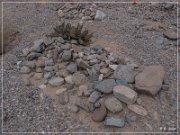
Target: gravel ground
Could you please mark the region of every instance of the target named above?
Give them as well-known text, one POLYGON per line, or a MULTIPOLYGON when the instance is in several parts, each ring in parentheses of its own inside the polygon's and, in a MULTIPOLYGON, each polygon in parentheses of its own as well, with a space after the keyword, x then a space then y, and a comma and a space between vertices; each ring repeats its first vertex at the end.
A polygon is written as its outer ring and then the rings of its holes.
MULTIPOLYGON (((17 61, 23 60, 20 56, 22 49, 31 44, 31 42, 50 32, 55 25, 63 20, 58 18, 55 10, 63 4, 4 4, 4 22, 9 22, 15 26, 20 34, 20 41, 11 42, 11 48, 4 56, 3 83, 4 81, 3 94, 3 131, 6 132, 82 132, 110 132, 151 132, 160 131, 160 127, 176 127, 177 113, 177 108, 176 99, 172 95, 176 95, 177 85, 177 57, 176 52, 178 48, 174 45, 166 45, 167 40, 163 39, 164 44, 160 45, 158 44, 159 38, 163 37, 163 32, 170 28, 176 28, 177 24, 177 14, 176 10, 171 10, 165 11, 155 7, 150 4, 133 5, 131 4, 98 4, 99 9, 105 12, 109 16, 105 20, 98 22, 85 22, 85 26, 94 31, 95 40, 110 46, 112 50, 116 50, 120 55, 131 58, 139 65, 143 65, 162 64, 165 68, 167 72, 167 76, 170 82, 170 89, 167 91, 163 91, 154 98, 144 95, 140 95, 143 101, 142 105, 146 107, 148 112, 150 115, 144 118, 138 117, 136 122, 121 129, 115 128, 107 128, 100 124, 88 123, 88 118, 83 122, 77 119, 76 116, 71 114, 67 108, 59 108, 53 104, 53 100, 49 97, 41 93, 44 93, 35 87, 28 87, 24 85, 16 65, 17 61), (160 123, 157 123, 152 119, 154 110, 160 115, 160 123), (148 30, 147 26, 151 26, 155 30, 148 30), (164 28, 156 28, 157 24, 164 28)), ((80 20, 76 19, 74 20, 66 20, 72 23, 76 23, 80 20)))

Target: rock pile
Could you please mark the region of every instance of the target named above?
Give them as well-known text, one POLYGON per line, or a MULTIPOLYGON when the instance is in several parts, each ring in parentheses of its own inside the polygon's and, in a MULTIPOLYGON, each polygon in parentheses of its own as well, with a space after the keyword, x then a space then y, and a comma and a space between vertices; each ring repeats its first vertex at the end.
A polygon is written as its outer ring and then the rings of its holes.
POLYGON ((20 73, 25 74, 29 74, 28 78, 25 79, 26 84, 30 84, 29 78, 33 78, 36 80, 40 80, 44 82, 42 88, 47 85, 54 87, 62 87, 55 93, 59 98, 59 102, 61 105, 65 105, 69 102, 70 96, 68 92, 71 88, 76 90, 77 100, 71 108, 72 112, 77 113, 80 109, 93 114, 91 117, 93 121, 98 122, 104 121, 104 124, 108 126, 123 127, 127 123, 131 121, 129 117, 121 118, 109 117, 108 113, 112 113, 117 114, 123 110, 123 106, 127 106, 128 109, 134 112, 139 115, 144 116, 148 115, 147 111, 141 104, 141 99, 137 100, 139 91, 148 93, 154 96, 158 93, 162 86, 167 85, 164 80, 165 76, 165 71, 163 67, 159 65, 155 65, 147 67, 141 72, 137 73, 138 66, 132 63, 126 63, 121 60, 118 55, 115 54, 106 50, 101 45, 85 46, 76 45, 73 40, 65 40, 62 37, 41 39, 34 41, 34 45, 30 49, 26 49, 28 53, 23 50, 25 59, 19 65, 20 69, 20 73))
POLYGON ((81 4, 75 5, 65 4, 62 8, 58 9, 58 11, 57 12, 59 17, 62 18, 69 19, 73 19, 77 18, 83 20, 94 20, 101 21, 106 18, 106 14, 103 12, 97 9, 98 8, 93 6, 85 7, 85 5, 81 4))

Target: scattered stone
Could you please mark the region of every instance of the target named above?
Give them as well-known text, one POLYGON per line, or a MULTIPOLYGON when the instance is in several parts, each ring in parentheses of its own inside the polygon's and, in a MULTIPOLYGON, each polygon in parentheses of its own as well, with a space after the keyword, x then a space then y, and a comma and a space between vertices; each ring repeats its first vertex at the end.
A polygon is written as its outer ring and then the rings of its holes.
POLYGON ((119 86, 115 86, 113 90, 113 93, 116 98, 121 101, 127 104, 131 104, 135 103, 135 102, 137 98, 137 93, 133 90, 128 87, 121 85, 117 85, 119 86))
POLYGON ((43 73, 35 73, 34 76, 35 79, 38 80, 42 79, 43 77, 43 73))
POLYGON ((54 66, 54 62, 53 59, 49 59, 45 61, 45 66, 54 66))
POLYGON ((48 37, 46 36, 43 40, 43 41, 45 45, 49 45, 53 43, 54 41, 54 39, 50 37, 48 37))
POLYGON ((52 66, 45 66, 44 70, 48 72, 50 72, 54 70, 54 67, 52 66))
POLYGON ((73 73, 77 72, 77 65, 73 63, 71 63, 67 66, 67 70, 71 73, 73 73))
POLYGON ((25 66, 30 67, 28 68, 34 69, 36 66, 34 61, 27 61, 29 62, 25 62, 25 66))
POLYGON ((119 79, 124 80, 130 83, 133 83, 134 81, 134 74, 132 70, 128 67, 123 65, 119 65, 115 71, 114 74, 115 79, 119 79))
POLYGON ((76 113, 80 112, 79 111, 79 108, 75 105, 74 105, 70 106, 70 108, 71 112, 76 113))
POLYGON ((57 42, 64 44, 65 42, 65 41, 62 37, 58 37, 57 40, 57 42))
POLYGON ((109 64, 109 68, 113 69, 111 70, 116 70, 118 66, 119 65, 112 64, 114 65, 109 64))
POLYGON ((41 53, 45 48, 44 44, 43 43, 43 39, 39 39, 34 41, 34 45, 32 47, 32 51, 34 52, 41 53))
POLYGON ((142 102, 142 99, 141 98, 137 98, 137 101, 136 101, 140 106, 142 102))
POLYGON ((44 78, 47 79, 49 79, 55 75, 55 72, 45 72, 44 74, 44 78))
POLYGON ((124 80, 116 80, 116 84, 119 85, 121 85, 128 86, 128 82, 124 80))
POLYGON ((66 44, 61 46, 61 50, 70 50, 72 46, 70 45, 72 44, 67 43, 66 44))
POLYGON ((146 112, 145 108, 142 107, 142 106, 134 104, 126 106, 129 107, 127 108, 134 112, 140 115, 144 116, 148 115, 147 110, 146 112))
POLYGON ((168 29, 168 30, 164 32, 164 36, 169 39, 172 40, 177 40, 178 36, 177 38, 177 31, 171 30, 173 29, 168 29))
POLYGON ((77 95, 80 97, 83 96, 83 91, 84 93, 83 88, 83 86, 81 85, 77 91, 77 95))
POLYGON ((105 15, 102 11, 98 10, 96 11, 95 20, 99 21, 103 21, 101 20, 105 19, 106 15, 106 13, 105 15))
POLYGON ((65 78, 65 77, 69 76, 69 72, 65 69, 61 69, 63 70, 59 70, 59 72, 55 73, 59 75, 57 76, 61 76, 65 78))
POLYGON ((37 68, 36 69, 37 74, 38 73, 42 73, 43 71, 43 69, 39 67, 37 68))
POLYGON ((156 95, 160 89, 162 85, 165 75, 165 71, 163 67, 160 65, 154 65, 152 66, 146 67, 144 70, 135 77, 135 87, 136 87, 138 91, 144 91, 151 94, 152 95, 156 95))
POLYGON ((102 81, 104 76, 103 74, 100 74, 98 80, 98 81, 102 81))
POLYGON ((20 70, 20 73, 25 74, 27 74, 31 72, 31 69, 30 68, 26 66, 22 66, 20 70))
POLYGON ((64 105, 68 103, 69 101, 69 96, 67 92, 68 91, 64 91, 60 93, 59 96, 59 101, 61 105, 64 105))
POLYGON ((122 103, 114 97, 108 97, 105 101, 105 105, 108 110, 113 113, 117 113, 121 111, 122 111, 123 107, 122 109, 122 103))
POLYGON ((98 63, 98 60, 96 59, 91 59, 89 62, 90 65, 93 65, 98 63))
POLYGON ((114 86, 116 86, 116 83, 114 79, 108 79, 104 80, 100 82, 95 85, 95 89, 96 89, 101 92, 106 94, 111 93, 112 93, 114 86))
POLYGON ((69 61, 71 58, 71 51, 64 51, 62 55, 62 60, 65 61, 69 61))
POLYGON ((77 65, 80 69, 86 69, 84 70, 89 69, 90 69, 90 67, 87 62, 86 62, 81 59, 77 59, 76 61, 77 65))
POLYGON ((134 116, 126 115, 125 117, 125 121, 128 125, 129 124, 136 121, 136 116, 134 116))
POLYGON ((87 97, 89 97, 94 90, 95 89, 89 89, 85 90, 84 88, 84 95, 87 97))
POLYGON ((48 59, 45 57, 39 57, 36 63, 36 67, 44 67, 45 65, 45 61, 48 59))
POLYGON ((91 20, 93 19, 89 16, 83 16, 81 20, 91 20))
POLYGON ((105 61, 107 59, 106 55, 97 55, 97 59, 101 61, 105 61))
POLYGON ((80 85, 84 84, 87 80, 85 75, 78 72, 76 73, 74 73, 72 77, 72 79, 75 84, 76 85, 80 85))
POLYGON ((94 103, 101 97, 101 93, 97 91, 96 91, 92 92, 92 93, 89 98, 88 97, 89 102, 94 103))
POLYGON ((38 86, 38 88, 43 89, 47 88, 46 87, 46 85, 44 84, 42 84, 38 86))
POLYGON ((95 58, 97 57, 96 54, 92 54, 94 55, 89 55, 87 56, 87 60, 97 59, 95 58))
POLYGON ((56 95, 58 95, 65 91, 67 91, 67 88, 61 88, 56 91, 56 95))
POLYGON ((105 106, 102 105, 100 108, 95 109, 95 110, 92 115, 92 120, 96 122, 100 122, 104 120, 107 114, 107 110, 106 110, 105 106))
POLYGON ((121 128, 124 127, 125 123, 125 120, 124 119, 120 119, 111 117, 107 117, 105 120, 105 125, 108 126, 113 126, 121 128))
POLYGON ((35 59, 41 56, 43 54, 35 52, 32 52, 28 54, 27 59, 30 60, 30 61, 35 59))
POLYGON ((64 79, 60 77, 55 77, 49 80, 49 84, 52 86, 60 86, 64 83, 64 79))
POLYGON ((77 40, 71 40, 71 44, 78 44, 77 40))
POLYGON ((165 91, 169 89, 169 85, 163 84, 162 86, 162 90, 166 90, 165 91))
POLYGON ((81 100, 76 101, 76 105, 80 108, 86 111, 87 112, 93 112, 95 108, 93 104, 88 101, 84 99, 79 99, 81 100))
POLYGON ((65 77, 65 79, 66 83, 70 84, 74 84, 73 80, 72 79, 72 75, 69 75, 65 77))
POLYGON ((108 68, 102 68, 100 71, 100 73, 105 74, 106 74, 110 71, 109 70, 108 68))

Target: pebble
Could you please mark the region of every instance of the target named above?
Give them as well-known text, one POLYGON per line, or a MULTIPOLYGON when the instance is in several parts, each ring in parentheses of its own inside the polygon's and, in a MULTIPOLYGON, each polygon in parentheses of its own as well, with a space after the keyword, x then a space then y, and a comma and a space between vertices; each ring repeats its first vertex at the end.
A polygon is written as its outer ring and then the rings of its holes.
POLYGON ((67 50, 63 51, 62 58, 63 61, 69 61, 71 58, 71 51, 65 51, 67 50))
POLYGON ((115 86, 113 90, 113 93, 116 98, 121 101, 127 104, 131 104, 135 103, 135 102, 137 98, 137 93, 135 91, 128 87, 121 85, 117 85, 119 86, 115 86))
POLYGON ((147 113, 146 109, 139 105, 133 104, 131 105, 126 106, 129 107, 127 108, 134 112, 142 116, 145 116, 149 114, 147 113))
POLYGON ((125 117, 125 121, 128 125, 129 124, 136 121, 136 116, 134 116, 126 115, 125 117))
POLYGON ((58 95, 59 97, 59 103, 62 105, 64 105, 68 103, 69 101, 69 96, 67 92, 68 91, 64 91, 62 92, 58 95))
POLYGON ((141 105, 142 103, 142 99, 141 98, 137 98, 137 102, 136 100, 137 104, 141 105))
POLYGON ((96 91, 93 89, 89 89, 85 90, 84 88, 84 95, 87 97, 89 97, 93 91, 96 91))
POLYGON ((20 73, 25 74, 27 74, 31 72, 31 69, 30 68, 26 66, 22 66, 20 70, 20 73))
POLYGON ((177 32, 175 30, 169 29, 168 30, 164 32, 164 36, 169 39, 172 40, 177 40, 177 32))
POLYGON ((72 75, 69 75, 65 77, 65 79, 66 83, 70 84, 74 84, 73 80, 72 79, 72 75))
POLYGON ((50 72, 54 70, 54 67, 52 66, 45 66, 44 70, 48 72, 50 72))
POLYGON ((49 59, 45 61, 45 66, 54 66, 54 62, 53 59, 49 59))
POLYGON ((80 19, 83 20, 91 20, 93 19, 89 16, 84 16, 80 19))
POLYGON ((35 73, 34 76, 35 79, 38 80, 42 79, 43 77, 43 73, 35 73))
POLYGON ((98 80, 98 81, 102 81, 104 76, 103 74, 100 74, 98 80))
POLYGON ((119 100, 114 97, 107 97, 109 98, 105 99, 105 105, 108 110, 113 113, 117 113, 121 111, 122 111, 123 107, 122 109, 122 104, 119 100))
POLYGON ((97 91, 96 91, 92 92, 92 93, 89 98, 88 97, 89 102, 94 103, 101 97, 101 93, 97 91))
POLYGON ((85 99, 81 99, 76 101, 76 105, 80 108, 86 111, 87 112, 93 112, 95 108, 94 105, 85 99))
POLYGON ((70 108, 71 112, 76 113, 80 112, 79 111, 79 107, 78 107, 75 105, 71 105, 70 108))
POLYGON ((116 84, 119 85, 121 85, 128 86, 128 82, 124 80, 116 80, 116 84))
POLYGON ((31 83, 29 77, 25 76, 23 76, 22 79, 25 85, 27 86, 31 85, 31 83))
POLYGON ((32 52, 28 54, 27 59, 30 60, 30 61, 35 59, 41 56, 43 54, 35 52, 32 52))
POLYGON ((49 80, 49 84, 52 86, 60 86, 64 83, 64 79, 60 77, 55 77, 49 80))
POLYGON ((96 11, 95 20, 100 21, 102 21, 104 18, 105 20, 106 14, 99 10, 96 11))
POLYGON ((102 68, 100 71, 100 73, 105 74, 106 74, 110 71, 109 70, 108 68, 102 68))
POLYGON ((45 57, 39 57, 36 63, 36 67, 44 67, 45 65, 45 61, 48 59, 45 57))
POLYGON ((116 86, 116 83, 114 79, 108 79, 104 80, 100 82, 99 82, 95 85, 95 89, 96 89, 101 92, 107 94, 112 93, 114 86, 116 86))
POLYGON ((70 63, 67 67, 66 69, 71 73, 73 73, 77 72, 77 65, 74 63, 70 63))
POLYGON ((56 95, 58 95, 65 91, 67 91, 67 88, 61 88, 56 91, 56 95))
POLYGON ((125 123, 125 120, 123 119, 115 118, 111 117, 107 117, 105 120, 105 125, 108 126, 113 126, 121 128, 124 127, 125 123))
POLYGON ((39 39, 34 41, 34 45, 32 47, 32 51, 39 53, 41 53, 45 48, 43 43, 43 39, 39 39))
POLYGON ((31 69, 35 69, 36 65, 34 61, 27 61, 26 63, 25 61, 25 66, 29 67, 31 69))
POLYGON ((80 85, 84 84, 87 80, 85 75, 81 73, 77 72, 78 73, 74 73, 72 79, 75 84, 76 85, 80 85))
POLYGON ((116 70, 118 66, 119 65, 112 64, 114 65, 109 64, 109 68, 113 69, 111 70, 116 70))
POLYGON ((95 109, 95 110, 92 114, 92 120, 96 122, 102 122, 105 118, 107 114, 107 110, 106 110, 105 106, 102 105, 100 108, 95 109))
POLYGON ((45 72, 44 74, 44 78, 47 79, 48 79, 54 76, 55 74, 55 72, 45 72))

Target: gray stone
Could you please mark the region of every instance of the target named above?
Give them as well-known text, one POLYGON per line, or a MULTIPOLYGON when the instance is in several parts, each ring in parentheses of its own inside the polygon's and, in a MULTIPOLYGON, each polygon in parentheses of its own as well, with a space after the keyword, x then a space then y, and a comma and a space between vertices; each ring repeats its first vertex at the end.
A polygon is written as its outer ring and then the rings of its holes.
POLYGON ((96 54, 92 54, 94 55, 89 55, 87 56, 87 60, 97 59, 95 58, 97 57, 96 54))
POLYGON ((49 84, 52 86, 60 86, 64 83, 64 79, 60 77, 55 77, 49 80, 49 84))
POLYGON ((135 91, 128 87, 121 85, 117 85, 119 86, 115 86, 113 90, 113 93, 116 98, 121 101, 127 104, 131 104, 135 103, 135 102, 137 98, 137 93, 135 91))
POLYGON ((99 10, 96 11, 95 20, 100 21, 102 21, 104 18, 105 20, 106 14, 99 10))
POLYGON ((22 79, 25 85, 27 86, 31 85, 31 83, 29 77, 25 76, 23 76, 22 79))
POLYGON ((63 61, 69 61, 71 58, 71 51, 63 51, 62 58, 63 61))
POLYGON ((27 74, 31 72, 31 69, 30 68, 26 66, 22 66, 20 70, 20 73, 25 74, 27 74))
POLYGON ((129 124, 133 122, 135 122, 136 118, 136 116, 134 116, 126 115, 125 117, 125 121, 128 125, 129 124))
POLYGON ((54 67, 52 66, 45 66, 44 70, 48 72, 50 72, 54 70, 54 67))
POLYGON ((121 128, 124 127, 125 123, 125 120, 124 119, 120 119, 111 117, 107 117, 105 120, 105 125, 108 126, 113 126, 121 128))
POLYGON ((94 103, 101 97, 101 93, 97 91, 96 91, 92 92, 92 93, 89 98, 88 97, 89 102, 94 103))
POLYGON ((71 44, 78 44, 77 40, 71 40, 71 44))
POLYGON ((67 91, 67 88, 61 88, 56 91, 56 95, 60 95, 61 93, 67 91))
POLYGON ((68 75, 70 76, 66 76, 65 79, 66 83, 70 84, 74 84, 73 80, 72 79, 72 75, 68 75))
POLYGON ((100 62, 96 59, 91 59, 89 62, 90 65, 93 65, 98 63, 100 62))
POLYGON ((89 64, 81 59, 77 59, 76 61, 77 65, 80 69, 85 69, 86 71, 87 67, 89 70, 90 68, 89 64))
POLYGON ((116 80, 116 84, 119 85, 121 85, 128 86, 128 82, 124 80, 116 80))
POLYGON ((80 108, 86 111, 87 112, 93 112, 95 108, 93 104, 84 99, 79 99, 81 100, 77 100, 75 104, 80 108))
POLYGON ((177 40, 178 39, 176 30, 170 29, 168 29, 168 30, 164 32, 164 36, 169 39, 172 40, 177 40))
POLYGON ((134 76, 135 76, 132 70, 130 70, 132 69, 128 67, 123 65, 119 65, 115 71, 114 73, 114 77, 115 79, 119 79, 124 80, 130 83, 133 83, 134 81, 134 76))
POLYGON ((32 53, 28 54, 27 59, 29 60, 33 60, 41 56, 43 54, 35 52, 30 52, 32 53))
POLYGON ((114 97, 108 97, 105 101, 105 105, 108 110, 113 113, 117 113, 121 111, 122 111, 123 107, 122 109, 122 104, 119 100, 114 97))
POLYGON ((93 19, 89 16, 84 16, 80 19, 83 20, 91 20, 93 19))
POLYGON ((77 105, 74 105, 70 106, 70 108, 71 112, 76 113, 80 112, 79 111, 79 107, 75 106, 77 105))
POLYGON ((93 89, 86 89, 88 90, 84 89, 84 96, 89 97, 93 91, 96 91, 93 89))
POLYGON ((113 89, 116 85, 116 83, 114 79, 108 79, 104 80, 100 82, 95 85, 95 89, 96 89, 101 92, 106 94, 111 93, 112 93, 113 89))
POLYGON ((58 41, 56 42, 63 43, 61 44, 65 43, 65 41, 62 37, 58 37, 56 40, 58 41))
POLYGON ((67 92, 68 91, 65 91, 59 94, 59 101, 61 105, 64 105, 68 103, 69 101, 69 96, 67 92))
POLYGON ((66 44, 61 46, 61 50, 70 50, 71 48, 71 44, 67 43, 69 44, 66 44))
POLYGON ((102 122, 105 118, 107 114, 107 110, 106 110, 105 106, 101 105, 103 106, 99 106, 101 107, 96 109, 95 110, 92 114, 92 120, 96 122, 102 122))
POLYGON ((39 39, 34 41, 34 45, 32 47, 32 51, 40 53, 43 51, 44 51, 45 47, 43 43, 43 39, 39 39))
POLYGON ((33 69, 37 66, 36 65, 34 61, 27 61, 26 63, 25 61, 25 66, 29 67, 29 68, 33 69))
POLYGON ((104 61, 108 58, 104 55, 97 55, 97 59, 102 60, 100 61, 104 61))
POLYGON ((116 70, 118 66, 119 65, 112 64, 114 65, 109 64, 109 68, 113 69, 111 70, 116 70))
POLYGON ((54 76, 55 74, 56 73, 52 71, 50 72, 45 72, 44 74, 44 78, 47 79, 48 79, 54 76))
POLYGON ((73 73, 77 72, 77 65, 75 63, 71 63, 67 66, 67 70, 71 73, 73 73))
POLYGON ((54 63, 53 59, 49 59, 45 61, 45 66, 53 66, 54 64, 54 63))

